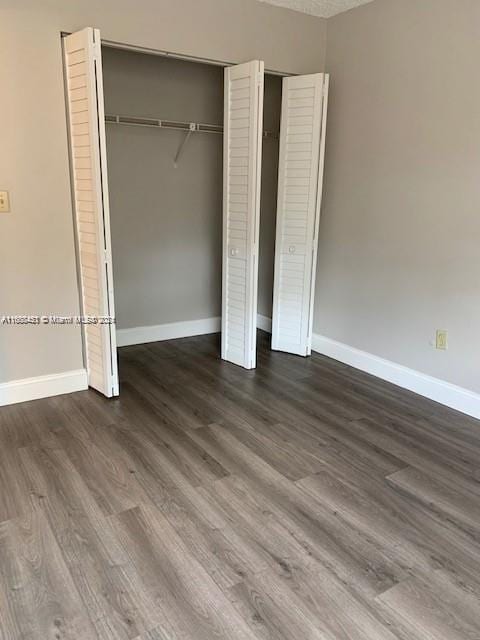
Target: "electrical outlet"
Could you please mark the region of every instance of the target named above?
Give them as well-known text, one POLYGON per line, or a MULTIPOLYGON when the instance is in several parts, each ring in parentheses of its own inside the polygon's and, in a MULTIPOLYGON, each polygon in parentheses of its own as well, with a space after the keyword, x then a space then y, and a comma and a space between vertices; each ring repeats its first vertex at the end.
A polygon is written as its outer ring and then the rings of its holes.
POLYGON ((448 334, 446 330, 437 330, 436 335, 436 349, 441 350, 447 350, 448 348, 448 334))
POLYGON ((8 191, 0 191, 0 213, 8 213, 10 210, 9 195, 8 191))

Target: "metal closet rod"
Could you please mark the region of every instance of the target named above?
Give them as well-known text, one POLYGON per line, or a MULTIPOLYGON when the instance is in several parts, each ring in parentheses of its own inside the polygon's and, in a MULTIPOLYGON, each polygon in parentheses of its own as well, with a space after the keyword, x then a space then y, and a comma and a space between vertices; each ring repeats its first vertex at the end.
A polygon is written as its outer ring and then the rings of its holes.
MULTIPOLYGON (((151 118, 117 115, 107 114, 104 121, 109 124, 115 124, 133 126, 161 128, 194 132, 212 133, 223 134, 223 126, 210 124, 165 120, 151 118)), ((266 138, 279 138, 278 134, 271 131, 264 131, 262 135, 266 138)))

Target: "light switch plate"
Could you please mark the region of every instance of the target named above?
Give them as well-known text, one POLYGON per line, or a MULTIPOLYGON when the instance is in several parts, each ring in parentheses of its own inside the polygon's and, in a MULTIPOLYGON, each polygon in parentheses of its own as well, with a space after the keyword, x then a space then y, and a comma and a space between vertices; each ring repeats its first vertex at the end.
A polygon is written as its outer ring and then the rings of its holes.
POLYGON ((0 191, 0 213, 6 213, 10 212, 10 208, 9 195, 8 191, 0 191))

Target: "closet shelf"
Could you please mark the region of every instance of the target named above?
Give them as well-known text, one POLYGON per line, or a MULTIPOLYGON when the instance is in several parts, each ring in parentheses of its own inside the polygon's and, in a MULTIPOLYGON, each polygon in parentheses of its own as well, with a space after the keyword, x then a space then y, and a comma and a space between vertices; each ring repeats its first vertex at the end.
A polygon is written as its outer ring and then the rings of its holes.
MULTIPOLYGON (((176 121, 140 117, 117 115, 107 114, 104 121, 108 124, 114 124, 132 126, 149 127, 179 130, 190 132, 210 133, 223 134, 223 126, 210 124, 176 121)), ((262 135, 266 138, 274 138, 278 139, 278 133, 270 131, 264 131, 262 135)))

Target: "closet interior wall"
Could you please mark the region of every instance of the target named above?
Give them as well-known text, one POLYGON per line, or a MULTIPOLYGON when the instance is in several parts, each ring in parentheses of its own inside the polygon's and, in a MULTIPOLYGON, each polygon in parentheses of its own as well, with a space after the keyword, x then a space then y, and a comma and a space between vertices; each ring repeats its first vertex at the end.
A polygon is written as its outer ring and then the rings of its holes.
MULTIPOLYGON (((181 131, 107 124, 107 148, 117 326, 118 330, 219 317, 221 313, 223 154, 222 135, 211 133, 192 133, 176 168, 173 161, 185 134, 181 131)), ((224 71, 222 67, 111 48, 102 47, 106 114, 111 114, 223 125, 223 105, 224 71)), ((274 254, 278 153, 278 139, 264 139, 263 150, 258 313, 271 318, 274 254)), ((281 77, 265 76, 264 128, 278 132, 281 106, 281 77)))
MULTIPOLYGON (((279 141, 278 136, 274 138, 264 138, 262 150, 261 199, 260 214, 258 290, 258 314, 267 318, 272 319, 275 247, 277 205, 277 194, 279 155, 279 141)), ((282 94, 282 77, 266 73, 264 80, 264 130, 279 133, 280 129, 282 94)))

